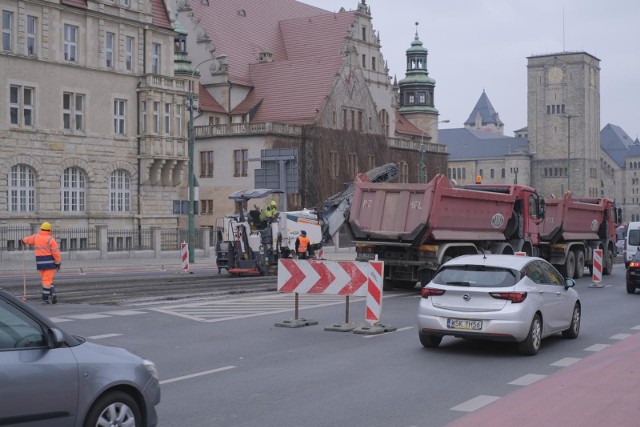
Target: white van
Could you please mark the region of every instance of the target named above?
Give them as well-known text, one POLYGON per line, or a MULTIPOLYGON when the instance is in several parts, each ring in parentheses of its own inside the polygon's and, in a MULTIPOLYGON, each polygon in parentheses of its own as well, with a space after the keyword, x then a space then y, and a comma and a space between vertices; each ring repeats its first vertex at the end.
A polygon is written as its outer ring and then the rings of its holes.
POLYGON ((625 267, 627 268, 638 250, 638 248, 640 245, 640 222, 630 222, 628 225, 625 246, 626 246, 625 257, 624 256, 625 267))

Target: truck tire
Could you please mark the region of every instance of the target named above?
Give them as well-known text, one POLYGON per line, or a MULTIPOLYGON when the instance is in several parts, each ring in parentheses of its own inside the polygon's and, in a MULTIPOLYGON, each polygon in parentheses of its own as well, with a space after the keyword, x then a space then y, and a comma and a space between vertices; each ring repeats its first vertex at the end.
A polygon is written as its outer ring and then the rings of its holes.
POLYGON ((574 278, 576 260, 575 259, 575 253, 571 251, 567 253, 567 256, 565 262, 565 264, 561 266, 560 271, 562 275, 566 278, 574 278))
POLYGON ((585 255, 583 251, 578 249, 575 253, 576 264, 574 278, 577 279, 582 278, 584 275, 585 261, 585 255))
POLYGON ((613 269, 614 262, 613 255, 613 251, 611 250, 607 250, 606 253, 605 259, 603 262, 603 274, 605 275, 609 275, 612 273, 613 269))

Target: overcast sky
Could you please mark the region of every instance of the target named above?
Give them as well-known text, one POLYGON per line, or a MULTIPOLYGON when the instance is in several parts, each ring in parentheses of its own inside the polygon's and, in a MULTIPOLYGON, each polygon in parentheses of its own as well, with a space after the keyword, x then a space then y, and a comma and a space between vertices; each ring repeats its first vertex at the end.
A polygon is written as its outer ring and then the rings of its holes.
MULTIPOLYGON (((569 51, 584 51, 600 59, 601 75, 601 128, 610 123, 618 125, 634 139, 640 135, 640 0, 366 0, 372 12, 374 30, 379 31, 383 55, 390 69, 390 75, 402 79, 406 70, 405 53, 414 37, 417 20, 419 37, 429 52, 428 61, 429 76, 436 80, 435 101, 441 120, 450 119, 450 124, 440 124, 441 128, 462 127, 484 89, 505 126, 505 135, 513 136, 513 131, 527 125, 526 109, 527 95, 527 56, 569 51)), ((302 2, 336 12, 342 7, 348 10, 355 9, 360 0, 302 0, 302 2)))

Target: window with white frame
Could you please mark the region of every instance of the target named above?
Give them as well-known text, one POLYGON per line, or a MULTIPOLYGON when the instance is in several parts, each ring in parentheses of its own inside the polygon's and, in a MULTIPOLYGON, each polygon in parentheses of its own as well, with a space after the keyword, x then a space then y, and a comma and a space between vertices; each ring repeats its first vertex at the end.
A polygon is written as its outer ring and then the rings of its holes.
POLYGON ((200 151, 200 178, 212 178, 214 169, 214 151, 200 151))
POLYGON ((130 178, 129 173, 125 170, 119 169, 112 172, 110 179, 110 212, 130 212, 131 207, 130 182, 130 178))
POLYGON ((31 212, 35 211, 35 197, 36 193, 35 182, 35 175, 32 168, 24 164, 19 164, 12 167, 9 174, 8 185, 8 210, 11 212, 31 212))
POLYGON ((152 58, 151 56, 152 62, 152 73, 155 74, 159 74, 160 72, 161 49, 161 44, 157 43, 152 43, 152 58))
POLYGON ((64 92, 63 95, 63 127, 65 130, 78 131, 84 131, 84 119, 85 99, 85 95, 76 93, 64 92))
POLYGON ((61 209, 65 212, 84 212, 86 204, 86 178, 82 170, 76 167, 69 167, 63 171, 61 186, 61 209))
POLYGON ((147 131, 147 102, 145 101, 141 101, 140 103, 141 117, 141 124, 140 128, 142 133, 146 133, 147 131))
POLYGON ((134 52, 135 46, 135 41, 134 37, 128 36, 126 38, 126 49, 125 62, 126 70, 129 71, 133 71, 134 52))
POLYGON ((37 55, 37 37, 38 33, 37 28, 37 18, 33 16, 27 16, 26 27, 26 53, 33 56, 37 55))
POLYGON ((65 24, 64 27, 64 59, 67 61, 76 62, 78 58, 77 57, 77 50, 78 48, 77 43, 78 27, 73 25, 65 24))
POLYGON ((164 132, 167 136, 168 135, 170 134, 171 112, 171 104, 167 103, 165 103, 164 108, 164 132))
POLYGON ((109 68, 114 68, 114 48, 115 34, 107 31, 105 38, 105 66, 109 68))
POLYGON ((35 89, 33 88, 16 85, 10 85, 9 96, 10 124, 20 126, 34 126, 34 105, 35 89))
POLYGON ((114 101, 114 113, 113 117, 114 129, 114 134, 120 135, 124 135, 126 131, 125 125, 126 109, 126 100, 116 99, 114 101))
POLYGON ((178 104, 175 108, 176 120, 176 136, 181 137, 183 136, 183 105, 178 104))
POLYGON ((13 12, 4 10, 2 12, 2 51, 13 51, 13 40, 12 36, 13 26, 13 12))
POLYGON ((154 127, 154 131, 156 134, 160 133, 160 117, 159 115, 160 103, 154 100, 153 105, 153 113, 154 127))
POLYGON ((248 149, 242 149, 240 150, 234 150, 234 176, 238 177, 239 176, 243 176, 243 177, 248 175, 248 149))

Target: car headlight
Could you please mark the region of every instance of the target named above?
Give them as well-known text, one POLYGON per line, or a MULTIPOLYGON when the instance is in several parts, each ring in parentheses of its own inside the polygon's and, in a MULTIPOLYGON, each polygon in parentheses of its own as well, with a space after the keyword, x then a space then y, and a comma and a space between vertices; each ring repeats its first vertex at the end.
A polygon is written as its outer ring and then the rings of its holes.
POLYGON ((153 377, 157 380, 159 380, 158 370, 157 369, 155 364, 154 363, 150 361, 145 359, 143 362, 144 367, 145 367, 152 377, 153 377))

